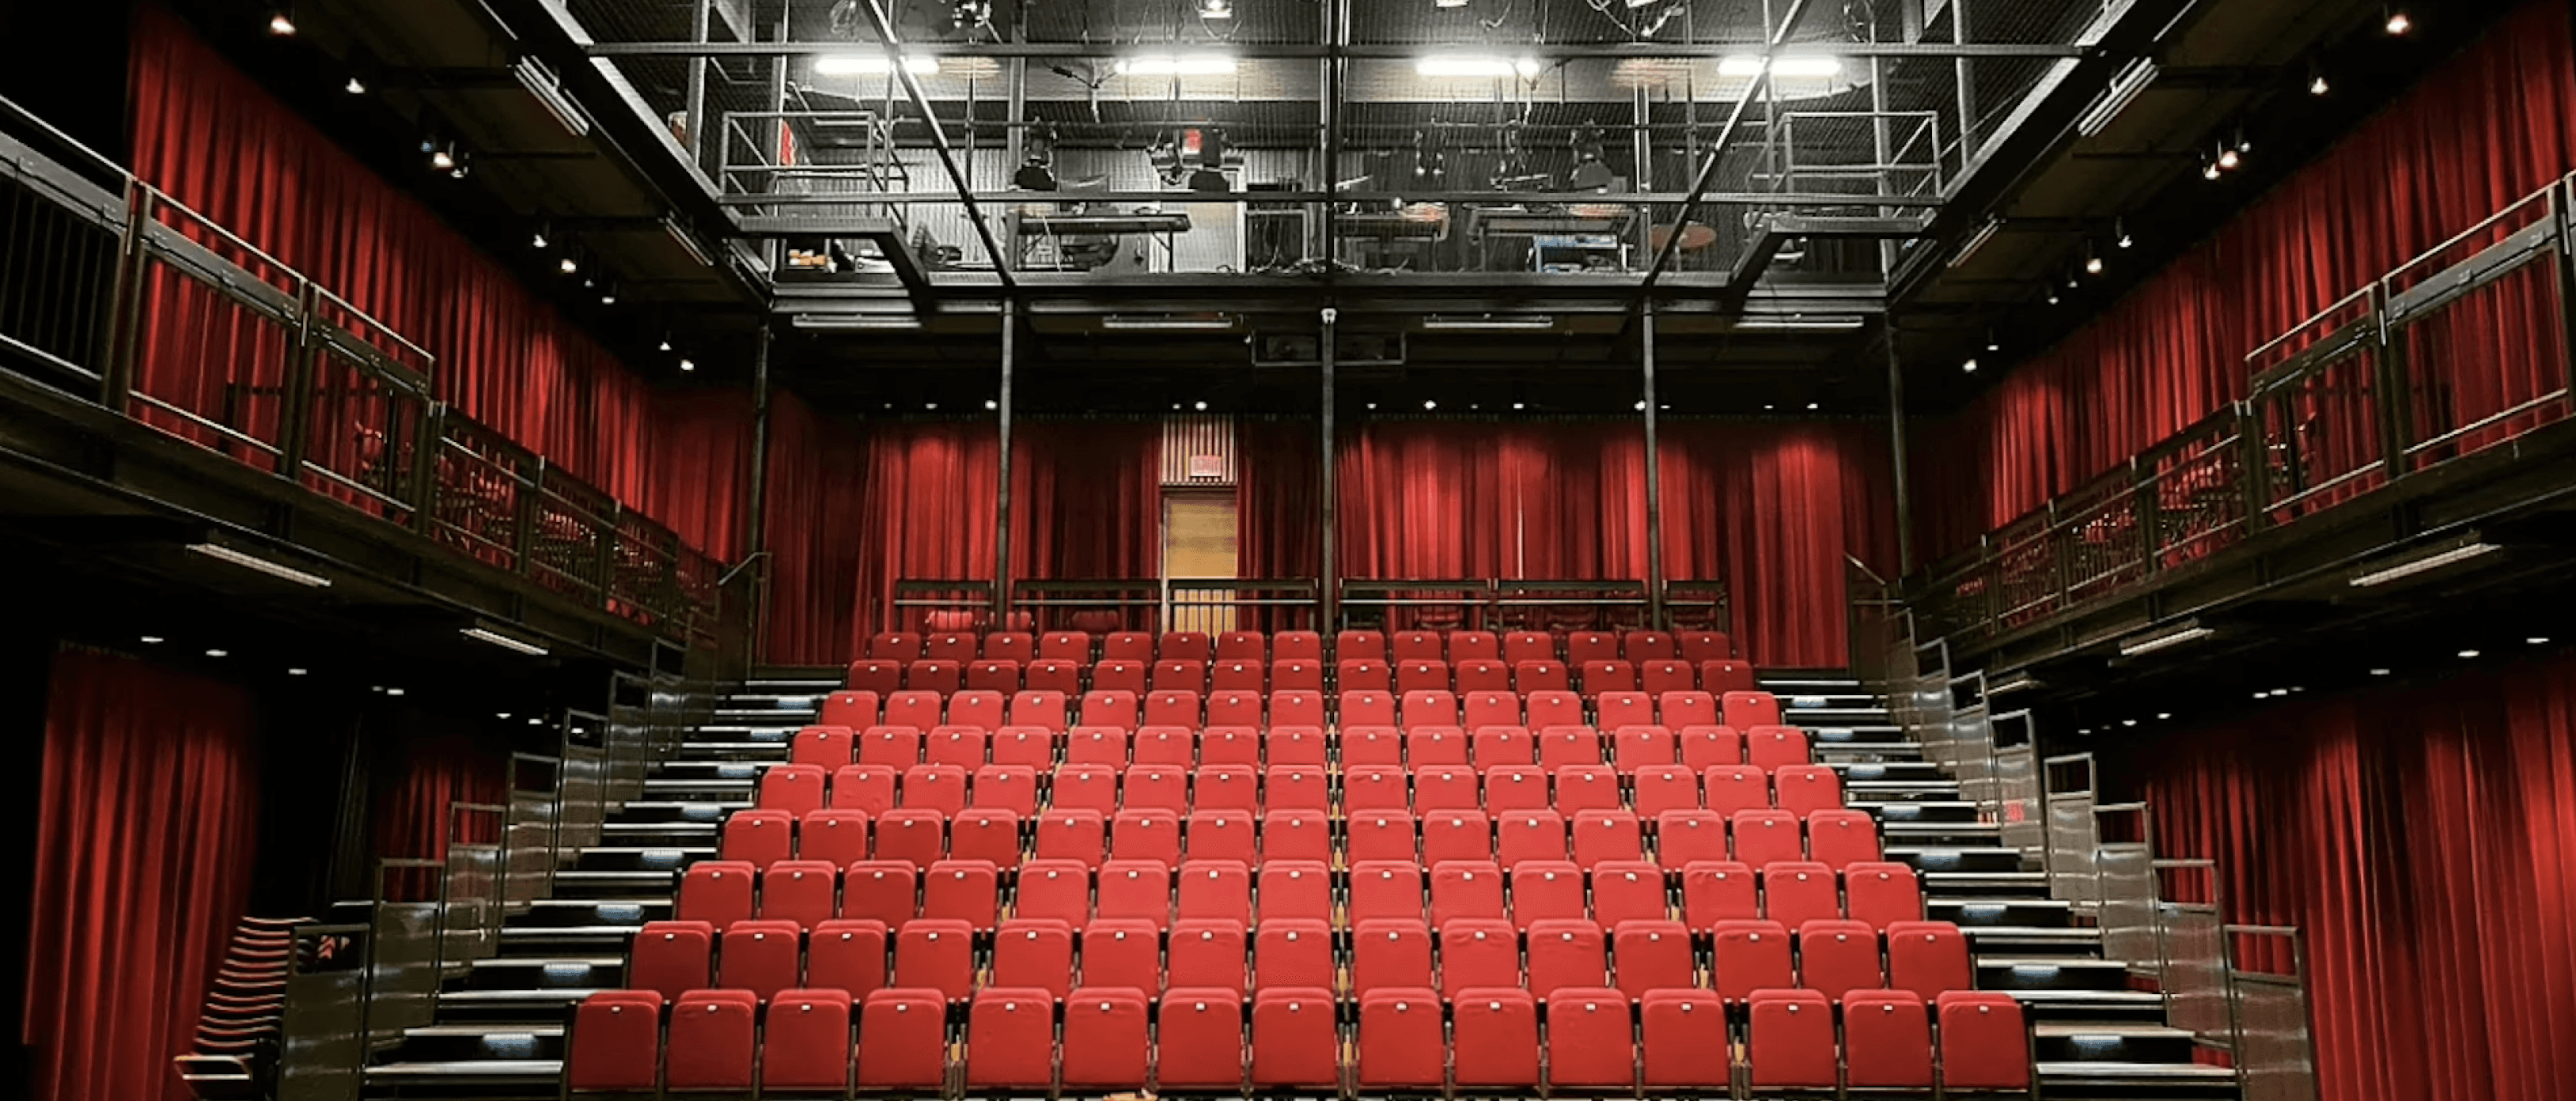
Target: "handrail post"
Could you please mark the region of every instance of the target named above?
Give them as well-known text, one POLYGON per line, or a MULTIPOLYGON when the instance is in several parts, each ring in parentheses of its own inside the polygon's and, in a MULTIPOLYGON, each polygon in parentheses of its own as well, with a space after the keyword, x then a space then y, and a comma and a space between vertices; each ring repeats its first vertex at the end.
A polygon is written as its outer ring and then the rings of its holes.
POLYGON ((2562 369, 2561 378, 2568 395, 2567 402, 2576 403, 2576 173, 2562 179, 2551 191, 2550 210, 2555 226, 2558 256, 2554 266, 2558 285, 2561 333, 2562 369))
POLYGON ((320 300, 315 283, 303 279, 296 295, 297 316, 294 334, 286 351, 286 362, 283 366, 284 390, 282 401, 278 475, 290 481, 300 481, 303 462, 310 446, 315 391, 319 374, 316 368, 319 354, 315 322, 320 300))
POLYGON ((143 305, 143 227, 151 216, 153 193, 129 176, 126 180, 125 223, 119 244, 117 273, 112 286, 110 303, 104 320, 101 404, 122 416, 127 412, 141 340, 143 305))
POLYGON ((2390 291, 2388 280, 2384 277, 2372 285, 2369 298, 2374 346, 2374 381, 2377 394, 2377 416, 2380 448, 2384 461, 2384 478, 2391 483, 2407 474, 2407 454, 2411 404, 2404 350, 2392 330, 2389 311, 2390 291))
POLYGON ((2160 570, 2162 524, 2160 486, 2157 477, 2157 464, 2133 457, 2130 461, 2132 509, 2138 542, 2138 555, 2141 575, 2152 575, 2160 570))
POLYGON ((438 460, 443 456, 447 407, 442 403, 423 397, 413 419, 415 444, 412 458, 411 499, 411 526, 417 533, 427 536, 435 535, 440 488, 436 478, 438 460))
POLYGON ((513 499, 514 522, 513 539, 516 572, 524 577, 531 573, 535 551, 532 545, 536 530, 536 515, 547 462, 541 457, 534 460, 530 468, 523 476, 513 499))
POLYGON ((2270 471, 2269 453, 2263 437, 2262 394, 2256 393, 2234 404, 2238 416, 2240 459, 2243 470, 2239 489, 2244 499, 2245 526, 2249 535, 2268 526, 2268 510, 2270 471))

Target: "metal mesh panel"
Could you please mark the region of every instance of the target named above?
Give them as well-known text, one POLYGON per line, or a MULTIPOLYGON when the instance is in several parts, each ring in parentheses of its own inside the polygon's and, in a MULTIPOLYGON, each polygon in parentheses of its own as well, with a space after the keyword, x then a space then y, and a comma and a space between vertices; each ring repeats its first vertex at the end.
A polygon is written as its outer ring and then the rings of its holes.
POLYGON ((2294 977, 2238 973, 2231 980, 2239 1017, 2235 1061, 2243 1078, 2245 1101, 2314 1101, 2318 1096, 2304 985, 2294 977))
POLYGON ((2101 898, 2096 859, 2099 835, 2095 820, 2095 794, 2089 790, 2050 796, 2047 814, 2051 897, 2069 902, 2078 914, 2093 913, 2101 898))
POLYGON ((450 843, 446 861, 446 885, 442 929, 444 939, 443 962, 451 966, 490 955, 497 949, 501 913, 500 898, 501 847, 496 844, 450 843))
MULTIPOLYGON (((433 996, 438 986, 439 937, 437 932, 440 907, 436 902, 391 902, 380 899, 374 904, 374 927, 369 939, 368 1003, 365 1017, 370 1046, 385 1046, 399 1041, 405 1028, 428 1023, 434 1014, 433 996)), ((387 872, 431 863, 422 861, 383 861, 387 872)))
POLYGON ((2099 919, 2104 957, 2153 971, 2158 967, 2160 956, 2155 927, 2157 903, 2151 853, 2145 844, 2124 843, 2100 845, 2095 852, 2099 919))
POLYGON ((2167 995, 2171 1025, 2191 1031, 2204 1042, 2225 1045, 2230 1042, 2230 1023, 2220 920, 2215 907, 2193 904, 2159 903, 2155 912, 2161 936, 2162 956, 2161 984, 2167 995))

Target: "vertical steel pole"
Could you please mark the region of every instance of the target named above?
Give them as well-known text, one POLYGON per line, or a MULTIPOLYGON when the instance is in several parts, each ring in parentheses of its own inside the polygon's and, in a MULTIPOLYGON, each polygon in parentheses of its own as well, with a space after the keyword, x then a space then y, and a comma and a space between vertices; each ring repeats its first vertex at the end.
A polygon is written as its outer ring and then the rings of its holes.
MULTIPOLYGON (((1964 54, 1955 59, 1956 103, 1960 140, 1960 163, 1962 176, 1974 159, 1977 147, 1975 110, 1976 106, 1970 61, 1964 54)), ((1954 44, 1966 45, 1969 35, 1965 0, 1951 0, 1954 44)))
POLYGON ((1657 317, 1652 299, 1644 303, 1641 321, 1641 346, 1647 555, 1648 629, 1661 630, 1667 626, 1665 601, 1666 569, 1664 560, 1659 448, 1659 402, 1657 389, 1657 317))
MULTIPOLYGON (((693 162, 703 169, 706 163, 706 98, 709 58, 703 54, 689 58, 687 71, 685 124, 687 128, 685 146, 693 162)), ((691 41, 700 44, 709 43, 711 36, 711 11, 714 0, 691 0, 691 41)))
POLYGON ((1915 565, 1911 523, 1908 447, 1903 380, 1895 325, 1892 315, 1884 319, 1889 389, 1889 416, 1892 456, 1892 481, 1896 514, 1896 538, 1899 554, 1899 579, 1913 572, 1915 565))
POLYGON ((1319 578, 1321 619, 1317 629, 1328 632, 1338 630, 1337 515, 1335 392, 1336 333, 1338 310, 1327 306, 1321 312, 1320 373, 1320 521, 1321 537, 1319 578))
POLYGON ((1001 304, 1001 325, 998 409, 999 450, 997 500, 997 540, 994 572, 994 609, 998 629, 1009 629, 1012 538, 1013 462, 1012 431, 1014 411, 1013 383, 1016 346, 1016 302, 1006 298, 1001 304))
MULTIPOLYGON (((754 345, 752 452, 750 460, 744 529, 741 542, 746 562, 758 560, 766 550, 766 515, 768 484, 768 463, 772 438, 772 390, 771 367, 772 330, 765 319, 758 327, 754 345)), ((765 652, 764 631, 769 612, 769 563, 762 561, 752 569, 751 586, 753 597, 749 618, 748 661, 755 665, 765 652)))

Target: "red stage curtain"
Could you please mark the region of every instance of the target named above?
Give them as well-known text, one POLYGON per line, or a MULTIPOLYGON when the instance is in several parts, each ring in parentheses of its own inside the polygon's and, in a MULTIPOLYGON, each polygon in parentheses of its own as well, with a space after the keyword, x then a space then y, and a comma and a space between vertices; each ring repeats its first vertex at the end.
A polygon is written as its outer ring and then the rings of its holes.
MULTIPOLYGON (((2576 44, 2566 3, 2538 0, 2509 15, 2476 44, 2073 337, 2016 370, 1963 415, 1927 430, 1917 456, 1917 492, 1945 507, 1917 509, 1924 546, 1948 554, 2247 394, 2245 355, 2374 280, 2576 168, 2576 44)), ((2528 277, 2488 292, 2410 338, 2416 399, 2441 410, 2443 429, 2504 410, 2554 385, 2539 374, 2556 360, 2557 326, 2549 290, 2528 277)), ((2329 412, 2307 432, 2336 431, 2337 439, 2311 442, 2332 452, 2355 427, 2329 412)))
MULTIPOLYGON (((1886 426, 1872 423, 1745 424, 1679 420, 1662 426, 1661 482, 1665 530, 1665 570, 1669 579, 1726 581, 1740 654, 1760 665, 1817 668, 1849 664, 1847 557, 1858 559, 1883 576, 1894 573, 1894 504, 1886 426)), ((1642 528, 1642 489, 1637 510, 1642 528)))
MULTIPOLYGON (((379 794, 374 823, 375 854, 380 858, 445 860, 451 840, 485 843, 499 841, 499 817, 485 813, 457 813, 455 803, 494 805, 506 803, 508 744, 475 731, 409 711, 392 720, 399 762, 388 787, 379 794)), ((392 898, 425 902, 433 897, 437 874, 422 870, 399 875, 389 886, 392 898)))
POLYGON ((2305 934, 2321 1097, 2418 1097, 2432 1101, 2555 1101, 2576 1078, 2576 836, 2576 660, 2560 658, 2526 666, 2279 707, 2126 754, 2125 769, 2153 805, 2159 856, 2215 858, 2220 865, 2227 918, 2238 923, 2296 925, 2305 934))
POLYGON ((666 392, 655 395, 654 410, 661 427, 644 479, 649 491, 641 504, 645 511, 693 545, 727 563, 742 556, 753 422, 751 396, 739 390, 666 392))
POLYGON ((869 445, 856 434, 819 419, 805 402, 782 392, 773 397, 766 499, 769 594, 764 661, 786 664, 833 664, 850 660, 864 631, 859 605, 861 550, 868 536, 869 445))
MULTIPOLYGON (((142 178, 334 292, 437 356, 433 390, 442 399, 630 505, 646 504, 652 454, 671 450, 648 385, 422 204, 373 174, 199 39, 179 17, 148 3, 135 14, 132 70, 135 170, 142 178)), ((141 381, 152 392, 190 395, 192 408, 211 412, 226 398, 225 384, 275 386, 284 346, 259 328, 216 312, 211 294, 166 279, 157 294, 175 313, 146 338, 141 381)), ((252 408, 243 419, 275 418, 274 412, 252 408)))
POLYGON ((1319 424, 1310 420, 1274 420, 1243 418, 1236 421, 1238 559, 1244 576, 1260 578, 1312 579, 1321 576, 1320 517, 1319 424))
POLYGON ((235 686, 137 660, 76 651, 58 654, 52 673, 38 819, 25 1040, 34 1055, 34 1096, 41 1101, 87 1101, 100 1098, 181 1099, 188 1097, 169 1060, 189 1048, 205 991, 251 888, 258 811, 257 714, 251 695, 235 686))

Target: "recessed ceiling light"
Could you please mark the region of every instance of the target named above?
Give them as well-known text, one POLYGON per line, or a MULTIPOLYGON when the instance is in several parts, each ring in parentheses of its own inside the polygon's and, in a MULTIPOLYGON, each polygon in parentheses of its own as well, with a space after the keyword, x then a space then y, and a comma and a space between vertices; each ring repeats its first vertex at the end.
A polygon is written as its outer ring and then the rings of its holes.
POLYGON ((390 687, 386 689, 386 694, 390 696, 401 696, 405 694, 405 689, 398 687, 390 687))
POLYGON ((205 651, 205 656, 212 658, 222 658, 228 656, 228 651, 220 648, 211 648, 205 651))
POLYGON ((1207 408, 1207 402, 1202 400, 1194 402, 1194 409, 1198 411, 1205 411, 1207 408))
POLYGON ((2473 649, 2464 649, 2459 651, 2457 656, 2463 659, 2473 659, 2480 656, 2480 651, 2473 649))
POLYGON ((2374 668, 2368 671, 2373 676, 2386 676, 2391 675, 2392 670, 2385 668, 2374 668))
POLYGON ((2171 712, 2160 712, 2155 716, 2159 720, 2168 720, 2172 718, 2171 712))
POLYGON ((2134 727, 2137 725, 2138 721, 2134 719, 2123 719, 2123 726, 2128 727, 2134 727))
POLYGON ((1963 363, 1962 368, 1964 373, 1973 374, 1978 370, 1979 365, 1976 359, 1970 358, 1963 363))
POLYGON ((679 361, 678 366, 679 370, 685 373, 694 371, 695 366, 692 360, 684 357, 679 361))
POLYGON ((984 403, 984 407, 988 410, 998 410, 998 400, 991 399, 987 399, 984 403))
POLYGON ((1515 402, 1512 407, 1516 411, 1525 409, 1525 403, 1515 402))
POLYGON ((2403 9, 2388 11, 2383 26, 2386 33, 2393 36, 2402 36, 2412 32, 2411 16, 2403 9))
POLYGON ((2527 644, 2534 645, 2545 645, 2551 640, 2544 636, 2533 636, 2526 639, 2527 644))
POLYGON ((1422 407, 1427 411, 1436 409, 1436 400, 1425 400, 1422 407))
POLYGON ((164 641, 163 636, 151 635, 142 635, 139 641, 144 644, 158 644, 164 641))
POLYGON ((287 675, 294 676, 302 676, 307 674, 307 669, 300 667, 290 667, 285 670, 287 675))
MULTIPOLYGON (((275 36, 286 37, 294 36, 298 29, 290 14, 283 10, 273 11, 267 25, 270 33, 275 36)), ((2401 33, 2396 30, 2390 33, 2401 33)))
POLYGON ((347 94, 356 95, 364 95, 368 89, 360 77, 353 75, 344 83, 344 90, 347 94))

